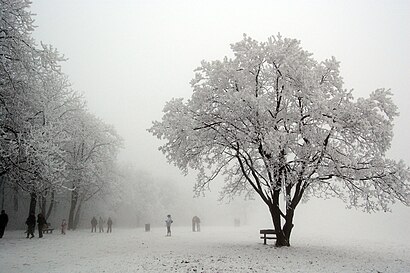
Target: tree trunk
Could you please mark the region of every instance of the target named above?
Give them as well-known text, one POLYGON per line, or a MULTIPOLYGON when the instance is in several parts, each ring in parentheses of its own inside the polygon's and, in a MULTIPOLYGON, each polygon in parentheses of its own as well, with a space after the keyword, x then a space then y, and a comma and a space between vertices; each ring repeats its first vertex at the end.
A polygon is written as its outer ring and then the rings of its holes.
POLYGON ((34 213, 35 215, 37 200, 37 194, 33 192, 30 195, 30 201, 29 214, 32 213, 34 213))
POLYGON ((17 187, 14 187, 13 192, 14 192, 13 195, 13 208, 15 212, 17 212, 19 208, 19 204, 18 191, 17 187))
POLYGON ((269 207, 273 223, 274 228, 276 232, 276 244, 275 244, 277 247, 290 246, 289 241, 284 232, 282 229, 281 222, 281 217, 279 205, 280 192, 279 191, 275 191, 273 195, 273 198, 272 203, 269 207))
POLYGON ((40 198, 41 202, 39 203, 40 205, 41 212, 44 217, 46 214, 46 207, 47 201, 45 196, 41 195, 40 198))
POLYGON ((0 179, 1 191, 1 197, 2 197, 1 201, 2 199, 1 204, 1 210, 5 209, 4 208, 5 199, 4 201, 5 195, 5 183, 2 175, 0 175, 0 179))
POLYGON ((283 227, 283 231, 286 239, 287 239, 289 246, 290 244, 290 238, 293 227, 294 227, 293 222, 294 210, 290 208, 287 210, 286 217, 286 221, 283 227))
POLYGON ((81 199, 78 204, 78 206, 75 214, 74 223, 74 229, 73 227, 74 231, 78 226, 80 215, 82 205, 83 201, 81 199))
POLYGON ((76 190, 72 190, 71 201, 69 214, 68 223, 68 230, 70 230, 74 229, 74 217, 75 211, 77 204, 78 198, 78 194, 76 190))
POLYGON ((280 214, 274 211, 276 210, 272 208, 270 208, 271 217, 272 219, 274 228, 276 232, 276 241, 275 246, 277 247, 290 246, 288 241, 283 230, 282 230, 280 218, 280 214))
POLYGON ((53 208, 55 200, 54 201, 55 194, 54 189, 51 193, 51 198, 50 202, 49 207, 46 214, 45 215, 46 220, 48 220, 48 219, 51 214, 51 212, 53 208))

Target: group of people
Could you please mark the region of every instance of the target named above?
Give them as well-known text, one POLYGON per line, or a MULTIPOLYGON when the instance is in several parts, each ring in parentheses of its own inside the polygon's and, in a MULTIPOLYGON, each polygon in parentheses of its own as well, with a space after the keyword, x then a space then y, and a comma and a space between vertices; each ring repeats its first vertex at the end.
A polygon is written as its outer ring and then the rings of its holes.
MULTIPOLYGON (((25 222, 27 226, 26 233, 27 234, 26 238, 30 238, 30 239, 35 237, 35 235, 34 235, 36 223, 38 228, 39 238, 43 238, 43 231, 47 228, 49 224, 47 223, 46 219, 42 213, 39 213, 36 219, 34 212, 30 212, 30 213, 25 222)), ((9 220, 8 216, 5 212, 5 210, 2 210, 0 216, 0 238, 2 238, 9 220)), ((63 219, 61 226, 61 233, 64 234, 66 229, 67 224, 65 219, 63 219)))
POLYGON ((27 235, 26 238, 28 238, 30 237, 30 239, 34 237, 34 233, 36 222, 37 222, 39 237, 40 238, 44 237, 43 236, 43 229, 47 227, 47 223, 45 218, 42 213, 39 213, 37 216, 37 221, 34 212, 30 212, 30 213, 27 219, 26 218, 27 232, 26 230, 27 235))
MULTIPOLYGON (((192 231, 195 232, 199 232, 200 230, 200 218, 198 216, 194 216, 192 219, 192 231)), ((165 221, 167 229, 167 235, 165 236, 171 236, 171 225, 173 222, 171 215, 167 215, 167 219, 165 221)))
MULTIPOLYGON (((92 227, 91 232, 96 232, 97 224, 99 228, 99 233, 104 232, 104 223, 105 223, 104 219, 100 216, 98 222, 97 220, 94 216, 91 221, 91 225, 92 227)), ((109 217, 108 216, 107 225, 107 233, 111 233, 112 231, 112 226, 113 222, 111 218, 109 217)))
MULTIPOLYGON (((34 212, 31 212, 26 220, 27 230, 27 238, 31 238, 35 237, 34 234, 36 222, 38 227, 39 238, 43 238, 43 231, 48 225, 45 218, 42 213, 37 214, 37 220, 34 212)), ((100 215, 98 222, 94 216, 91 221, 92 228, 90 232, 96 232, 98 224, 99 228, 99 233, 104 232, 104 227, 105 221, 100 215)), ((4 234, 5 228, 8 222, 8 216, 5 212, 5 210, 2 210, 0 216, 0 238, 2 238, 4 234)), ((200 231, 200 220, 198 216, 194 216, 192 220, 192 231, 200 231)), ((167 215, 165 223, 167 230, 167 236, 171 236, 171 225, 173 222, 171 215, 167 215)), ((110 217, 108 217, 107 224, 107 233, 111 233, 113 221, 110 217)), ((61 225, 61 234, 65 234, 67 224, 65 219, 63 219, 61 225)))

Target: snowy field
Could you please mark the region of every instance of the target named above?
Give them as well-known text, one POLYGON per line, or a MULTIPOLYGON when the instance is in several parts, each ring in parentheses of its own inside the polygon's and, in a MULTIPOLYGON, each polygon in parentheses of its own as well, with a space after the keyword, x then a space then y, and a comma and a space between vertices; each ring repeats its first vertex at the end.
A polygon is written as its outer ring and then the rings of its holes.
POLYGON ((45 234, 43 239, 36 238, 26 239, 22 231, 6 231, 5 237, 0 240, 0 272, 125 272, 410 272, 410 245, 406 242, 385 242, 382 237, 379 242, 363 240, 359 241, 346 238, 334 239, 329 237, 309 236, 294 234, 291 247, 277 249, 271 245, 263 245, 257 228, 243 227, 226 227, 222 228, 210 227, 203 227, 201 232, 192 233, 189 227, 173 227, 172 237, 165 237, 165 228, 154 228, 147 232, 140 228, 134 229, 114 229, 114 233, 92 233, 88 230, 69 232, 65 236, 56 232, 52 234, 45 234))

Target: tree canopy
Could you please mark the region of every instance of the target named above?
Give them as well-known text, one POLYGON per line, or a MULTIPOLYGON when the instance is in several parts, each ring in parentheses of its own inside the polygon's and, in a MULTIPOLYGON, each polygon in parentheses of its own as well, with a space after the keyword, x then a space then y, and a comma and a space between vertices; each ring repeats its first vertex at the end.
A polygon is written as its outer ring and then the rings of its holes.
POLYGON ((270 37, 267 42, 259 42, 245 35, 243 40, 231 45, 235 57, 212 61, 203 61, 191 83, 193 91, 192 97, 185 101, 181 98, 171 100, 165 106, 162 121, 154 121, 149 131, 155 136, 166 141, 160 149, 172 163, 185 172, 190 168, 199 171, 195 189, 202 192, 217 175, 225 176, 224 195, 233 195, 251 191, 257 193, 270 210, 274 227, 278 233, 277 246, 289 245, 294 212, 302 197, 317 196, 332 196, 340 198, 352 206, 361 208, 366 211, 388 210, 390 205, 397 200, 409 206, 410 199, 409 169, 402 161, 398 162, 385 157, 393 136, 393 120, 399 114, 392 98, 392 91, 385 89, 377 89, 367 98, 354 99, 352 92, 343 88, 343 81, 339 71, 339 63, 334 57, 320 62, 316 61, 309 52, 301 48, 300 41, 283 37, 279 35, 270 37))

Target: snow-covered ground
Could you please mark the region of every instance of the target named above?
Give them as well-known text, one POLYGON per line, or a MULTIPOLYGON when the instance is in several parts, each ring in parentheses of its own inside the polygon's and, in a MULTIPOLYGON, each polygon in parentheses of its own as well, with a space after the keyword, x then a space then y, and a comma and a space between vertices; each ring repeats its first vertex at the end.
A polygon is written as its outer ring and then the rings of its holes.
POLYGON ((36 238, 26 239, 22 231, 6 231, 5 236, 0 241, 0 272, 146 272, 410 272, 410 244, 406 241, 393 242, 384 240, 372 241, 333 236, 310 236, 294 233, 291 247, 275 248, 271 240, 270 245, 264 245, 259 237, 259 230, 254 227, 203 227, 201 232, 191 232, 189 227, 173 227, 172 237, 165 237, 165 228, 152 228, 149 233, 140 228, 132 229, 114 229, 112 233, 92 233, 88 230, 80 230, 61 235, 58 231, 51 234, 45 234, 43 239, 36 238))

